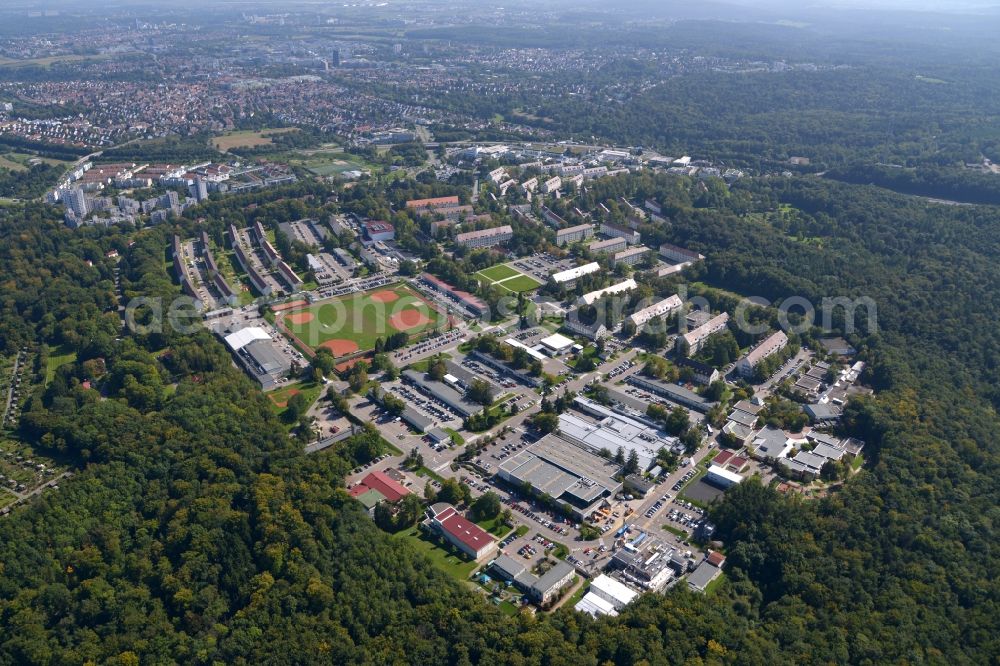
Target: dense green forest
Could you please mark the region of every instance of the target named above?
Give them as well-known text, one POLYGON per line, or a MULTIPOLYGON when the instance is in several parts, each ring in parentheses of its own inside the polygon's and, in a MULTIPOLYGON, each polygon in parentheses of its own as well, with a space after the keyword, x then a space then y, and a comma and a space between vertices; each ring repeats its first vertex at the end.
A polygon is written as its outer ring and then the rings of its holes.
POLYGON ((28 170, 14 170, 0 167, 0 196, 11 198, 31 198, 40 196, 57 181, 64 170, 48 164, 42 163, 31 166, 28 170))
POLYGON ((1000 177, 995 174, 982 173, 970 170, 924 168, 916 169, 870 165, 852 165, 847 167, 830 170, 824 176, 850 183, 876 185, 903 193, 965 203, 1000 205, 1000 177))
MULTIPOLYGON (((730 189, 663 175, 599 180, 583 196, 599 200, 624 195, 657 198, 671 218, 670 227, 643 229, 644 238, 686 244, 708 256, 689 278, 767 298, 869 295, 878 305, 877 331, 868 319, 852 337, 870 367, 865 378, 879 390, 875 397, 850 404, 845 429, 867 441, 871 466, 825 500, 806 502, 748 482, 728 492, 711 513, 728 548, 727 583, 713 596, 694 595, 681 586, 665 595, 648 595, 616 617, 596 621, 566 609, 549 616, 511 618, 449 579, 405 543, 380 532, 342 489, 344 472, 381 452, 382 442, 368 431, 331 453, 307 456, 288 437, 264 398, 232 365, 224 347, 205 332, 192 336, 167 332, 120 336, 108 249, 118 249, 125 296, 172 296, 178 292, 166 270, 168 228, 67 230, 52 210, 35 204, 0 210, 0 274, 4 283, 0 348, 10 351, 24 344, 69 345, 79 356, 31 397, 18 435, 76 462, 76 477, 0 522, 0 664, 97 662, 431 664, 906 663, 989 663, 1000 651, 996 629, 999 563, 996 555, 998 351, 996 331, 1000 211, 991 207, 942 208, 873 188, 812 179, 760 179, 730 189)), ((255 214, 296 215, 300 205, 284 190, 253 195, 255 214)), ((400 185, 398 190, 358 189, 344 205, 381 208, 418 190, 400 185)), ((199 214, 212 219, 228 207, 213 200, 178 223, 192 234, 199 214)), ((300 194, 318 197, 322 191, 299 185, 300 194)))

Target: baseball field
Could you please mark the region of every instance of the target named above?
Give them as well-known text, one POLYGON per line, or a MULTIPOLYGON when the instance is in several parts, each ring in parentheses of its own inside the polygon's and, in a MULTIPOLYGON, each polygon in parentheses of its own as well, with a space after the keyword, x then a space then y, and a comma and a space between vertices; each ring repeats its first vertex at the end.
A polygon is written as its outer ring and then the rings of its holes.
POLYGON ((446 317, 430 304, 417 292, 405 284, 396 284, 370 291, 348 294, 301 307, 284 310, 276 314, 278 325, 299 341, 300 345, 312 349, 327 348, 337 357, 374 348, 377 340, 399 332, 406 332, 412 337, 418 337, 429 330, 446 325, 446 317))

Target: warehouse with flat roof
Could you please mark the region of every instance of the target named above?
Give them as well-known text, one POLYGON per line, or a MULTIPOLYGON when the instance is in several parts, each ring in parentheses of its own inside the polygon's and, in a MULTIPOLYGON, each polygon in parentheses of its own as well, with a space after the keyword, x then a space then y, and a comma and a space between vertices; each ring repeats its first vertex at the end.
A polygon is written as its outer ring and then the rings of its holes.
POLYGON ((546 494, 561 502, 568 504, 577 519, 584 519, 600 506, 605 499, 612 496, 621 489, 621 483, 613 477, 620 471, 617 465, 558 436, 549 434, 529 447, 517 453, 500 465, 497 474, 503 480, 515 486, 529 483, 537 494, 546 494))

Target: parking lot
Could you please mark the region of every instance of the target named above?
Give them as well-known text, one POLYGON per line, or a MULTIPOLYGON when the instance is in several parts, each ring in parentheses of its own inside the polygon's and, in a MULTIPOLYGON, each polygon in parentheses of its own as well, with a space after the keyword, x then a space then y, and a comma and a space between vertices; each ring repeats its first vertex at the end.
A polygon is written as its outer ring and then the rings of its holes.
MULTIPOLYGON (((229 333, 249 327, 260 327, 271 337, 271 346, 286 358, 290 367, 293 363, 301 367, 305 367, 309 364, 309 360, 293 346, 289 339, 277 331, 264 317, 260 315, 255 305, 250 305, 234 311, 230 315, 211 320, 208 324, 212 330, 224 337, 229 333)), ((278 382, 279 387, 289 382, 288 378, 281 378, 278 382)))
POLYGON ((548 253, 539 253, 531 256, 519 259, 508 264, 524 273, 540 281, 545 284, 552 273, 569 269, 576 265, 575 261, 568 258, 564 259, 560 259, 548 253))
POLYGON ((415 362, 433 354, 445 351, 464 342, 468 337, 467 333, 459 329, 454 329, 443 334, 428 338, 412 346, 396 352, 393 356, 393 362, 398 368, 415 362))
POLYGON ((384 390, 389 391, 418 411, 434 420, 437 426, 451 426, 456 425, 461 426, 463 420, 461 416, 453 411, 444 403, 422 393, 411 387, 399 382, 394 382, 381 385, 384 390))
POLYGON ((516 388, 518 384, 506 376, 502 375, 499 372, 459 353, 457 362, 464 368, 484 378, 488 378, 496 385, 508 389, 516 388))

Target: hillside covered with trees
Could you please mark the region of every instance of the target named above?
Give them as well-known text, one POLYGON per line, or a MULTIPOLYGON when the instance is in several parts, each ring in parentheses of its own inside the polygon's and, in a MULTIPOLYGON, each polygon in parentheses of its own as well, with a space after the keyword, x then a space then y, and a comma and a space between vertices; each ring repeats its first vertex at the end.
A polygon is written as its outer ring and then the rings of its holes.
MULTIPOLYGON (((458 585, 407 545, 381 532, 342 488, 345 472, 380 453, 383 444, 372 431, 357 436, 332 453, 305 457, 252 384, 233 368, 225 348, 208 334, 153 333, 120 339, 108 249, 119 250, 125 296, 172 296, 178 292, 165 268, 168 228, 66 230, 47 208, 31 204, 0 211, 0 274, 7 285, 0 321, 0 346, 9 352, 25 344, 71 347, 78 357, 31 397, 18 436, 75 462, 76 477, 0 522, 0 663, 159 662, 415 664, 864 663, 986 663, 1000 651, 996 630, 998 563, 996 554, 998 351, 996 332, 1000 210, 932 207, 879 189, 808 179, 758 181, 705 192, 684 178, 640 176, 601 181, 585 195, 657 197, 671 214, 670 228, 643 230, 651 238, 687 244, 708 256, 693 279, 778 300, 784 296, 869 295, 878 304, 878 327, 855 336, 877 396, 849 405, 847 429, 867 441, 873 464, 827 499, 808 503, 748 481, 711 510, 729 554, 727 583, 710 598, 678 588, 663 596, 648 595, 616 617, 597 621, 564 609, 550 616, 511 618, 458 585), (106 377, 94 370, 103 358, 106 377)), ((178 223, 190 234, 198 214, 211 214, 211 204, 178 223)), ((372 205, 385 206, 385 194, 372 187, 365 195, 372 205)))

